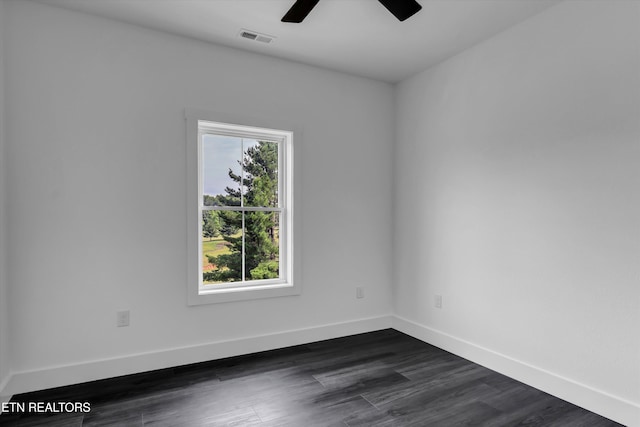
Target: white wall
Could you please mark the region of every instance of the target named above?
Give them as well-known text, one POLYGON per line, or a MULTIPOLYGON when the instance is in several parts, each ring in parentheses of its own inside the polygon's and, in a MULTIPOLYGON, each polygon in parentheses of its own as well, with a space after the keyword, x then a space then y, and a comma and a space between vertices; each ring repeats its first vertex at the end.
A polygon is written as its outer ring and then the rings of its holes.
POLYGON ((2 401, 2 391, 7 383, 9 378, 10 369, 9 360, 9 327, 8 323, 9 317, 8 312, 9 308, 8 299, 8 286, 6 268, 7 245, 5 203, 6 184, 5 175, 6 170, 5 163, 5 155, 4 150, 5 146, 4 131, 5 127, 4 118, 4 38, 4 2, 0 0, 0 401, 2 401))
POLYGON ((640 42, 640 2, 608 1, 565 2, 439 65, 399 84, 397 95, 397 144, 395 165, 396 241, 394 290, 396 314, 428 335, 486 350, 576 384, 633 405, 640 405, 640 270, 640 42), (435 294, 443 295, 443 309, 434 309, 435 294))
MULTIPOLYGON (((9 236, 12 242, 9 253, 13 313, 11 347, 15 377, 11 391, 15 392, 166 364, 178 364, 225 354, 208 352, 208 344, 339 323, 328 332, 334 336, 370 329, 374 323, 359 320, 390 315, 391 242, 391 143, 393 136, 393 86, 383 83, 229 49, 30 2, 18 1, 6 4, 8 41, 6 48, 9 236), (294 124, 304 132, 295 149, 301 152, 296 184, 303 188, 296 208, 302 222, 302 296, 193 307, 186 306, 186 207, 185 106, 244 117, 270 118, 294 124), (172 353, 153 365, 135 355, 204 345, 202 352, 172 353), (132 356, 118 366, 95 363, 81 373, 47 368, 132 356), (122 308, 131 309, 131 327, 115 328, 115 312, 122 308), (355 286, 365 286, 367 298, 355 300, 355 286)), ((308 335, 309 340, 323 336, 308 335)))

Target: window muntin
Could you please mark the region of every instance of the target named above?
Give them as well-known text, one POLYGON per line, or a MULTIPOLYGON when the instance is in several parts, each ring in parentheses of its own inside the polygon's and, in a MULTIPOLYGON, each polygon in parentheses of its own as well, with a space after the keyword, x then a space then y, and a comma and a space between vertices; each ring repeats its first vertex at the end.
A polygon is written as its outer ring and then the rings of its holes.
POLYGON ((291 286, 291 249, 292 245, 290 208, 287 204, 291 191, 291 132, 227 124, 198 120, 198 208, 199 226, 198 230, 199 276, 198 290, 200 295, 225 291, 291 286))

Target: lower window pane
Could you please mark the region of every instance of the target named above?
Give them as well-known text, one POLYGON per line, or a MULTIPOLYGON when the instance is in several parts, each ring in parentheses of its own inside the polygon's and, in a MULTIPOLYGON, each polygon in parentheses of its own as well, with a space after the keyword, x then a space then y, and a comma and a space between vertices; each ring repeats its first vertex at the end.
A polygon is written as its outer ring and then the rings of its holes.
POLYGON ((245 212, 245 280, 248 281, 279 278, 279 249, 280 244, 279 237, 279 231, 280 215, 276 212, 245 212))
POLYGON ((242 280, 242 213, 233 211, 203 211, 202 228, 202 281, 204 285, 238 282, 242 280))

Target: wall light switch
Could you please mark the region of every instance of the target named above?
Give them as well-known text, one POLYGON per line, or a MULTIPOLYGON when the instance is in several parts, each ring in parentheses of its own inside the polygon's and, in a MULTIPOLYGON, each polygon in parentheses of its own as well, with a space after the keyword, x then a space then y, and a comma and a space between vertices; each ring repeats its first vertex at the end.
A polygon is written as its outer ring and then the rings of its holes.
POLYGON ((122 311, 117 311, 117 325, 118 327, 122 327, 129 326, 130 322, 130 314, 129 310, 120 310, 122 311))
POLYGON ((441 309, 442 307, 442 295, 435 295, 434 301, 435 305, 435 307, 441 309))
POLYGON ((361 287, 357 287, 356 290, 356 298, 364 298, 364 289, 361 287))

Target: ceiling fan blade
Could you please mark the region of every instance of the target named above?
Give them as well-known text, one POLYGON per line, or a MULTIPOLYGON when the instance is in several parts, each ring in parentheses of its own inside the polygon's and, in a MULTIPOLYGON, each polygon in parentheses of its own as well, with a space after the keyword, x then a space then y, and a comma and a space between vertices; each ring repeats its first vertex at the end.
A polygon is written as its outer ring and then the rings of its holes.
POLYGON ((319 0, 297 0, 281 20, 281 22, 301 23, 311 11, 315 7, 319 0))
POLYGON ((423 7, 414 0, 379 0, 379 2, 385 6, 398 20, 403 21, 407 19, 412 16, 419 11, 423 7))

